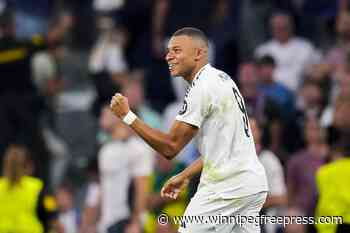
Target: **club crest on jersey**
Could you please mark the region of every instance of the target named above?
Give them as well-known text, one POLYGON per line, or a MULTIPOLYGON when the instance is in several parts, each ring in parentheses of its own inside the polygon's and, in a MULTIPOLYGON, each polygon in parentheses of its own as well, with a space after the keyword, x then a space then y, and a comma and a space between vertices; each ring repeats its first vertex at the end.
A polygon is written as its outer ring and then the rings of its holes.
POLYGON ((184 100, 183 103, 181 110, 179 112, 180 115, 182 115, 187 111, 187 107, 188 105, 186 100, 184 100))

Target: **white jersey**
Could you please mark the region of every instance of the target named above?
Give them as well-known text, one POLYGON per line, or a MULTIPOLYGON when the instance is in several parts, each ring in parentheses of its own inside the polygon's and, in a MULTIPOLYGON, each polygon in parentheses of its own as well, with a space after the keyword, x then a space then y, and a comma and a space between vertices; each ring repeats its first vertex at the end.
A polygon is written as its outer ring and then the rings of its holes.
POLYGON ((130 210, 128 204, 128 192, 130 183, 133 178, 143 176, 147 176, 151 174, 153 167, 153 151, 140 138, 132 137, 125 141, 112 141, 103 145, 99 152, 98 159, 101 181, 101 228, 102 232, 107 232, 106 229, 113 224, 129 217, 130 215, 130 210))
POLYGON ((198 190, 197 195, 209 195, 214 197, 229 198, 234 198, 246 196, 269 190, 264 168, 259 161, 256 154, 253 136, 251 132, 243 99, 234 81, 225 73, 207 64, 198 72, 190 86, 185 97, 183 106, 176 119, 198 127, 199 131, 196 137, 196 142, 204 163, 200 183, 198 190))

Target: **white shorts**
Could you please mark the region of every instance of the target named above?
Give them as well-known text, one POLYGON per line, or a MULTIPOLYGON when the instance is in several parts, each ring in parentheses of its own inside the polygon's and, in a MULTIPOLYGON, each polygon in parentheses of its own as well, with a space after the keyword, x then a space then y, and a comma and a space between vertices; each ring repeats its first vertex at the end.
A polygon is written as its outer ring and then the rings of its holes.
POLYGON ((195 223, 187 221, 185 223, 181 224, 178 231, 181 233, 205 233, 209 232, 232 233, 260 233, 260 226, 255 222, 246 222, 243 224, 238 224, 236 216, 249 216, 251 219, 259 216, 259 213, 266 199, 267 192, 260 192, 260 193, 238 198, 229 199, 215 198, 216 199, 196 195, 192 198, 184 214, 185 217, 194 218, 191 216, 204 216, 204 224, 201 217, 201 222, 195 221, 195 223), (224 216, 232 216, 228 222, 224 216))

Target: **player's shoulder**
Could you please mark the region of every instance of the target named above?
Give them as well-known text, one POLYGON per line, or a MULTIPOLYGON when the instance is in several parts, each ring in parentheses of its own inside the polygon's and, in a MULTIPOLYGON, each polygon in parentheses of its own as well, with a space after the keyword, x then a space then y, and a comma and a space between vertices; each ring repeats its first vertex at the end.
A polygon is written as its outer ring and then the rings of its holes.
POLYGON ((185 98, 195 95, 200 95, 202 96, 207 94, 209 95, 216 94, 220 94, 220 91, 223 86, 230 86, 226 84, 228 83, 226 82, 232 82, 232 80, 230 76, 224 72, 214 67, 209 64, 207 64, 203 69, 198 72, 198 74, 188 88, 185 95, 185 98))
POLYGON ((206 69, 203 70, 203 71, 198 78, 198 83, 203 86, 210 87, 212 87, 221 83, 226 82, 231 82, 232 80, 230 76, 226 73, 225 72, 214 67, 210 65, 208 65, 206 69))

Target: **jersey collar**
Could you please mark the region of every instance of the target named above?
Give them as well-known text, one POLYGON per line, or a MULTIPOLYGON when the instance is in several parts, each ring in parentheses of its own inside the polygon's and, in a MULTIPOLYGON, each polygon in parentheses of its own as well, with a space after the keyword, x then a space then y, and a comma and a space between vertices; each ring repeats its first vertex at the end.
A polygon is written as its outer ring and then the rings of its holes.
POLYGON ((208 64, 204 65, 196 74, 194 79, 193 79, 192 83, 199 78, 199 77, 202 72, 203 71, 205 71, 203 70, 210 66, 209 62, 208 64))

